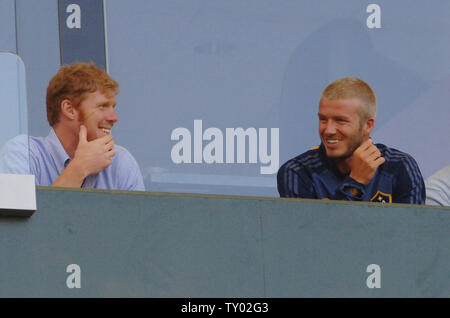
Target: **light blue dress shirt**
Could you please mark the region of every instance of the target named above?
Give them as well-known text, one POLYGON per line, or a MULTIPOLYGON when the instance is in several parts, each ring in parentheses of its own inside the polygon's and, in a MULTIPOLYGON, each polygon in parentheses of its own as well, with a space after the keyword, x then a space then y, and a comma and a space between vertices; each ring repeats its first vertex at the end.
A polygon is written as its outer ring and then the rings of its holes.
MULTIPOLYGON (((36 185, 51 186, 70 162, 71 160, 60 142, 53 129, 51 129, 48 137, 34 137, 30 136, 27 141, 26 135, 21 135, 14 138, 5 145, 0 153, 0 172, 7 173, 19 173, 26 174, 30 173, 35 175, 36 185), (29 148, 29 167, 28 164, 28 146, 29 148)), ((145 191, 142 175, 139 167, 136 161, 130 153, 124 148, 115 144, 116 155, 112 159, 112 163, 109 167, 97 174, 88 176, 84 181, 82 187, 86 188, 119 190, 128 190, 145 191)))

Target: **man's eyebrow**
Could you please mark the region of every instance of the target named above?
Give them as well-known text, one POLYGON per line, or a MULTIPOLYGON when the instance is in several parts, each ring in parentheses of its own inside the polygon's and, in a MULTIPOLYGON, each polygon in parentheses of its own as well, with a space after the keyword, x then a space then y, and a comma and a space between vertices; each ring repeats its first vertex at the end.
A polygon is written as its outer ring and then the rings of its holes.
POLYGON ((117 103, 113 103, 115 104, 108 102, 110 101, 105 101, 99 104, 102 106, 110 106, 114 107, 118 104, 117 103))
POLYGON ((337 119, 348 120, 352 119, 351 118, 351 117, 344 115, 339 115, 334 117, 337 119))

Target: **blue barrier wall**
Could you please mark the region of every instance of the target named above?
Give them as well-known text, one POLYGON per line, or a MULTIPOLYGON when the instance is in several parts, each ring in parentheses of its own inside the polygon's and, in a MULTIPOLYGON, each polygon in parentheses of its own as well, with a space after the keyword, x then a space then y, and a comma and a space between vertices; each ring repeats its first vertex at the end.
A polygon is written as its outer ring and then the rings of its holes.
POLYGON ((77 191, 42 188, 37 189, 37 211, 29 218, 0 217, 0 297, 284 297, 448 297, 450 293, 450 254, 449 250, 450 208, 437 208, 394 204, 390 205, 305 200, 131 192, 77 191), (380 265, 381 288, 368 289, 367 280, 371 273, 366 272, 370 264, 380 265), (73 272, 65 272, 71 263, 80 267, 80 288, 69 289, 66 281, 73 272))

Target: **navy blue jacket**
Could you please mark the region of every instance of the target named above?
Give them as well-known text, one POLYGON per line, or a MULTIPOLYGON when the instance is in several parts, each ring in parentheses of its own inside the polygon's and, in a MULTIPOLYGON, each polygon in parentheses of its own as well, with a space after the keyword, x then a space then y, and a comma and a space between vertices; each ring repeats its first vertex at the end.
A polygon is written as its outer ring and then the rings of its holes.
POLYGON ((382 144, 376 144, 386 162, 379 167, 370 183, 366 186, 349 177, 349 173, 345 174, 341 173, 333 161, 326 156, 326 151, 323 145, 306 152, 288 161, 280 167, 277 176, 278 190, 281 197, 287 197, 357 201, 369 201, 374 202, 420 204, 425 204, 425 188, 423 178, 416 162, 410 155, 382 144), (361 193, 359 196, 353 196, 349 191, 349 186, 359 189, 361 193))

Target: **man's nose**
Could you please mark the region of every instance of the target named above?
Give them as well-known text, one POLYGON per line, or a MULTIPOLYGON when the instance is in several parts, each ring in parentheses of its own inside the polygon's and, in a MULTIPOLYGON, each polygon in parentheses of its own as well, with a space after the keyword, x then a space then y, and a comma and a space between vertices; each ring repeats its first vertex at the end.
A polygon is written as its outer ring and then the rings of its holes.
POLYGON ((107 121, 108 119, 108 121, 112 121, 114 123, 118 121, 118 116, 115 110, 116 109, 111 109, 108 113, 107 121))
POLYGON ((332 121, 328 121, 325 125, 324 133, 328 135, 334 135, 336 132, 336 126, 334 122, 332 121))

